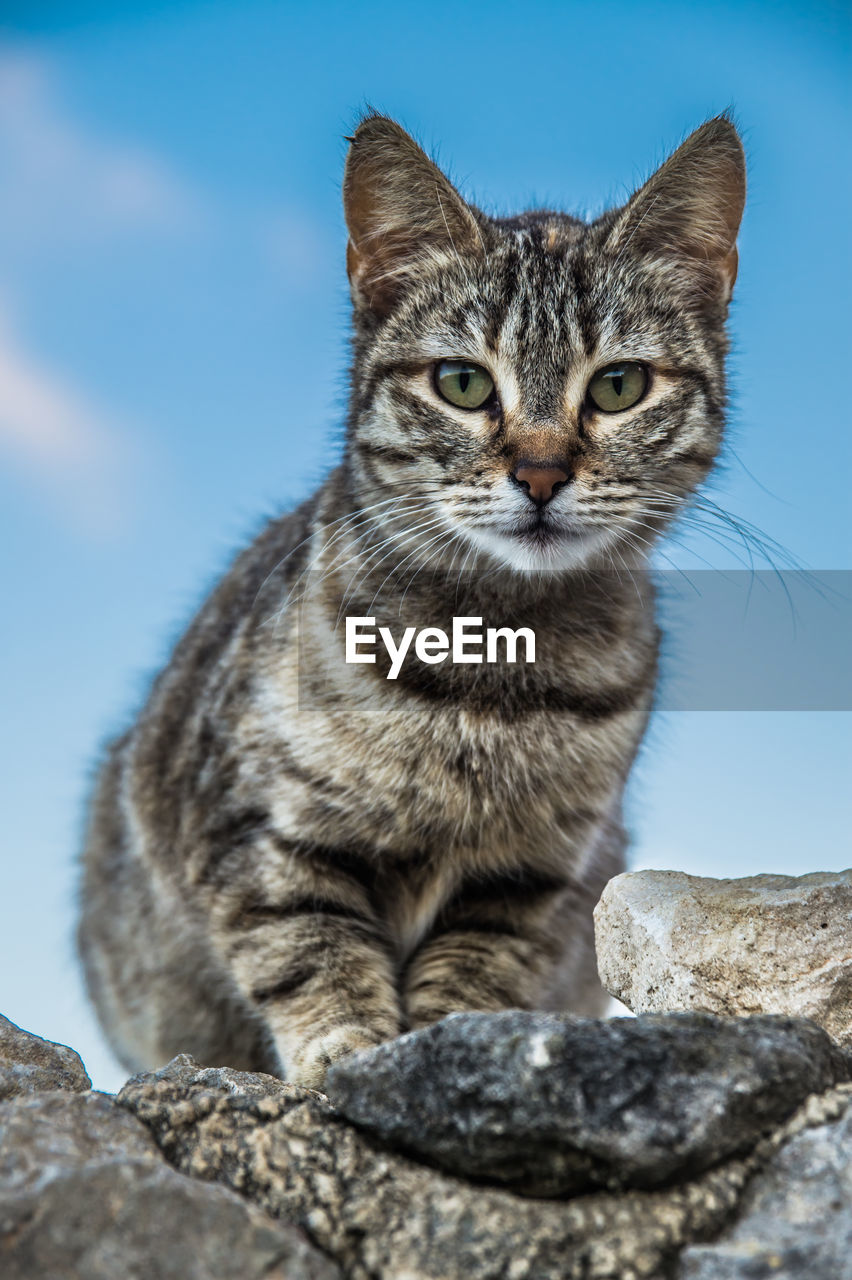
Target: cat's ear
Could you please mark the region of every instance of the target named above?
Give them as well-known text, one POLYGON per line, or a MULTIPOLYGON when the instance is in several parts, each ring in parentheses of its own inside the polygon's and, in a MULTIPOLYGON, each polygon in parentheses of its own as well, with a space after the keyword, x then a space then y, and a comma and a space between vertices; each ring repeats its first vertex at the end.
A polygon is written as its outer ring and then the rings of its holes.
POLYGON ((343 184, 344 209, 349 235, 347 267, 355 305, 382 315, 389 313, 413 274, 428 258, 451 253, 461 258, 482 252, 482 235, 473 213, 446 177, 401 127, 385 116, 369 115, 361 122, 352 139, 346 163, 343 184))
POLYGON ((713 302, 728 303, 736 277, 738 260, 736 242, 744 205, 746 184, 744 151, 735 127, 726 116, 716 117, 695 130, 654 175, 637 191, 619 215, 607 240, 618 252, 630 245, 630 250, 666 261, 667 267, 679 275, 687 289, 713 302))

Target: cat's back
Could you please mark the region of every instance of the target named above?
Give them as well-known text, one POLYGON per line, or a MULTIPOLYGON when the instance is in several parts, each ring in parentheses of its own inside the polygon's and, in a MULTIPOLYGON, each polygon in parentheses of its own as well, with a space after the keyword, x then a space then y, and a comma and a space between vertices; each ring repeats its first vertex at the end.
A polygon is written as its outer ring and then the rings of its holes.
POLYGON ((302 571, 308 555, 311 523, 317 500, 313 495, 294 510, 268 521, 254 540, 239 553, 202 604, 155 679, 133 726, 107 743, 95 785, 85 859, 89 865, 97 861, 101 850, 109 852, 112 865, 133 841, 147 836, 174 837, 180 825, 179 808, 185 798, 187 780, 204 769, 204 756, 213 757, 218 732, 226 732, 222 711, 234 710, 250 679, 256 627, 262 625, 264 610, 271 616, 302 571))

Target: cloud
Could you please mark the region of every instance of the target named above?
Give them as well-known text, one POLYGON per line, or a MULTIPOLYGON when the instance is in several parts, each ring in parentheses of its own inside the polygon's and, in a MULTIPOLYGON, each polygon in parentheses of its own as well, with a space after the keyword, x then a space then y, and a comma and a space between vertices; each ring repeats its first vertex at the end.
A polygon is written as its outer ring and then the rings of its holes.
POLYGON ((18 347, 5 318, 0 318, 0 442, 25 462, 56 467, 86 462, 99 452, 101 445, 95 414, 80 398, 40 367, 18 347))
POLYGON ((134 252, 145 240, 179 237, 203 223, 204 200, 160 158, 137 147, 106 139, 78 124, 60 100, 58 76, 52 62, 0 44, 0 461, 16 486, 44 501, 75 528, 99 536, 112 534, 127 522, 132 494, 130 460, 138 467, 141 456, 140 439, 121 415, 101 407, 90 393, 56 371, 22 334, 13 316, 32 311, 32 280, 39 279, 42 295, 62 297, 64 266, 82 261, 94 279, 109 261, 109 244, 119 240, 121 253, 134 252))
POLYGON ((125 263, 149 263, 162 295, 146 290, 145 271, 130 272, 136 309, 155 307, 158 315, 201 279, 216 281, 218 264, 225 261, 252 288, 267 290, 271 281, 290 292, 311 290, 334 256, 316 216, 284 205, 261 206, 231 190, 211 192, 185 179, 161 156, 82 122, 68 106, 59 63, 0 41, 0 461, 25 493, 50 501, 52 510, 93 532, 111 532, 128 521, 128 501, 138 489, 140 464, 158 450, 143 424, 128 422, 129 414, 101 407, 92 392, 58 371, 21 328, 18 316, 33 316, 35 329, 44 307, 68 314, 68 289, 74 290, 74 322, 86 324, 85 296, 79 290, 97 291, 125 263))
POLYGON ((128 441, 115 421, 25 350, 6 317, 0 313, 0 453, 5 469, 32 483, 88 532, 114 532, 126 512, 126 494, 122 494, 121 475, 128 461, 128 441))
POLYGON ((44 57, 0 42, 0 250, 24 263, 82 247, 96 255, 112 240, 191 235, 195 247, 217 254, 254 256, 290 287, 311 287, 332 256, 327 228, 321 228, 316 211, 287 205, 259 207, 231 190, 211 192, 191 183, 162 157, 124 140, 111 139, 81 124, 68 109, 58 66, 44 57))
POLYGON ((194 192, 159 158, 140 149, 98 138, 75 124, 57 102, 56 77, 48 61, 0 45, 0 225, 5 243, 19 246, 48 238, 63 241, 127 232, 184 230, 200 216, 201 203, 194 192))

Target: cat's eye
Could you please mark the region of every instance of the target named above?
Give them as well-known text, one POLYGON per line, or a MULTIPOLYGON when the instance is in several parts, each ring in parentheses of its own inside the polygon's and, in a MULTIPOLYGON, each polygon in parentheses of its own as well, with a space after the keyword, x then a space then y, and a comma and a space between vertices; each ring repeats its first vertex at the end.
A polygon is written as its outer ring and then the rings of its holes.
POLYGON ((645 366, 636 362, 624 362, 607 366, 596 373, 589 384, 588 395, 596 407, 606 413, 615 413, 631 407, 641 399, 647 388, 649 379, 645 366))
POLYGON ((466 409, 476 409, 482 407, 494 394, 494 382, 489 373, 481 366, 462 360, 443 360, 435 368, 435 386, 440 395, 451 404, 466 409))

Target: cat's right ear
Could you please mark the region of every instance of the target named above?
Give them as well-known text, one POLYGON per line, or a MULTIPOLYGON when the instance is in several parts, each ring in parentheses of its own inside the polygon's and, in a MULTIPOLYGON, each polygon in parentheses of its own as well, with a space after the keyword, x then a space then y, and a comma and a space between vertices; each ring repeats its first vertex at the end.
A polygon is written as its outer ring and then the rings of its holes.
POLYGON ((368 115, 358 127, 350 144, 343 180, 344 211, 349 234, 347 265, 354 305, 382 316, 390 312, 410 281, 427 260, 452 254, 459 258, 482 253, 482 233, 471 210, 438 167, 400 126, 386 116, 368 115))

